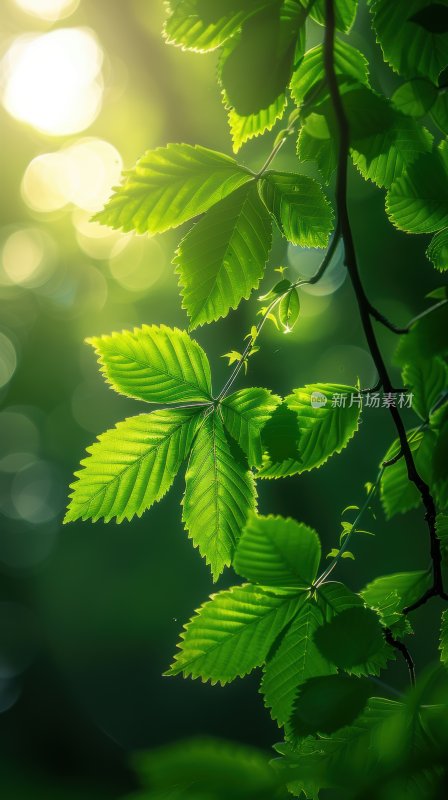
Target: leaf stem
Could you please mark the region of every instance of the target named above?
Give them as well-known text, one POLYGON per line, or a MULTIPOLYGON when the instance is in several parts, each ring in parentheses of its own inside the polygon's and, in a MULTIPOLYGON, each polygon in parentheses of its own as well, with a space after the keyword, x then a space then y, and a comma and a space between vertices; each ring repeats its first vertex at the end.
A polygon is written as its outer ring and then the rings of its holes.
MULTIPOLYGON (((372 307, 366 295, 360 275, 347 204, 347 181, 350 141, 349 125, 339 90, 339 86, 334 65, 334 43, 336 26, 335 17, 334 0, 325 0, 326 12, 326 24, 324 40, 324 59, 325 71, 339 134, 339 152, 336 183, 336 206, 345 252, 345 260, 355 294, 367 343, 383 388, 385 392, 393 392, 393 387, 377 341, 372 322, 372 307)), ((405 427, 398 409, 390 405, 389 410, 396 429, 405 461, 409 480, 415 485, 420 494, 425 510, 425 519, 428 527, 433 574, 432 596, 438 595, 447 599, 443 587, 441 546, 436 531, 436 510, 434 500, 428 486, 417 471, 411 450, 407 439, 405 427)))

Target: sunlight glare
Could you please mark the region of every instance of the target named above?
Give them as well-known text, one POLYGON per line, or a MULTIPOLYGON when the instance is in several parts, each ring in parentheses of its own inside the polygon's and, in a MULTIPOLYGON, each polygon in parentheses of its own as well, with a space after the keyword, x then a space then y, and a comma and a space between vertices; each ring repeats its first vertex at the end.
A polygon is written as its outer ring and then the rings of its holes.
POLYGON ((66 18, 70 15, 78 8, 80 0, 15 0, 16 6, 26 13, 49 22, 54 22, 60 19, 66 18))
POLYGON ((101 108, 103 89, 101 72, 103 52, 94 34, 89 29, 73 28, 62 28, 44 34, 19 36, 11 45, 2 62, 2 102, 7 111, 15 118, 31 125, 42 133, 57 136, 73 134, 84 130, 95 120, 101 108))

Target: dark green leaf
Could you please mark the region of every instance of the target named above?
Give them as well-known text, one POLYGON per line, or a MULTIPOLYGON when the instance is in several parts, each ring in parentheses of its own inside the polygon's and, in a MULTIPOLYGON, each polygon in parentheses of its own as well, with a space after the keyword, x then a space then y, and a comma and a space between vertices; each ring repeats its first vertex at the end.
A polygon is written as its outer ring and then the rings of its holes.
POLYGON ((281 477, 288 474, 291 469, 300 470, 301 459, 298 447, 300 435, 298 418, 296 414, 288 408, 283 402, 275 411, 262 431, 262 445, 265 456, 265 462, 271 465, 270 477, 281 477))
MULTIPOLYGON (((386 516, 389 520, 398 513, 404 513, 419 506, 421 502, 421 496, 415 485, 409 480, 405 459, 401 458, 386 468, 381 481, 381 499, 386 516)), ((410 447, 418 471, 423 480, 430 482, 432 469, 431 461, 436 437, 433 431, 418 432, 410 430, 407 435, 410 447)), ((384 456, 383 462, 390 460, 399 452, 400 446, 399 441, 395 440, 384 456)))
POLYGON ((441 624, 440 639, 440 650, 441 654, 440 657, 443 664, 448 668, 448 612, 446 609, 442 614, 441 624))
POLYGON ((433 263, 433 264, 440 272, 444 272, 448 270, 448 227, 439 231, 432 239, 427 249, 426 253, 428 257, 433 263))
POLYGON ((352 723, 363 711, 369 698, 373 692, 373 686, 368 680, 340 674, 310 678, 300 687, 291 721, 291 727, 295 734, 299 737, 318 734, 330 734, 339 729, 352 723))
POLYGON ((404 385, 410 388, 413 394, 412 403, 412 407, 423 420, 428 420, 431 411, 444 392, 448 390, 448 368, 444 361, 438 357, 432 359, 416 360, 410 364, 405 365, 402 374, 404 385))
POLYGON ((237 547, 233 563, 236 572, 251 582, 269 586, 295 587, 299 589, 309 588, 316 578, 321 556, 320 539, 314 530, 303 523, 299 523, 292 519, 278 516, 256 516, 252 514, 248 518, 237 547))
POLYGON ((346 672, 359 676, 372 674, 377 675, 387 665, 387 660, 394 657, 394 653, 386 642, 383 633, 377 614, 370 609, 361 607, 354 607, 342 611, 331 620, 315 631, 314 640, 321 653, 327 660, 346 672))
POLYGON ((227 315, 231 308, 235 309, 243 299, 248 299, 253 289, 257 287, 262 277, 269 254, 272 236, 272 222, 260 198, 255 184, 242 187, 211 208, 181 241, 174 260, 179 278, 184 307, 189 315, 191 328, 216 320, 227 315))
POLYGON ((439 306, 418 320, 412 327, 409 333, 400 337, 395 357, 396 363, 401 364, 410 363, 415 360, 431 358, 436 355, 444 355, 448 353, 448 303, 439 306))
POLYGON ((439 35, 448 33, 448 7, 439 3, 431 3, 418 11, 408 18, 410 22, 413 22, 422 27, 430 33, 439 35))
POLYGON ((446 89, 444 92, 440 92, 437 99, 430 111, 431 117, 443 134, 448 135, 448 92, 446 89))
POLYGON ((434 104, 438 96, 437 87, 429 81, 422 79, 414 79, 403 84, 395 91, 392 97, 392 103, 399 111, 412 117, 418 118, 424 116, 431 108, 434 104))
POLYGON ((412 233, 431 233, 448 226, 448 166, 446 157, 441 149, 422 155, 414 163, 409 166, 407 173, 398 178, 388 191, 386 202, 386 210, 393 224, 401 230, 412 233))

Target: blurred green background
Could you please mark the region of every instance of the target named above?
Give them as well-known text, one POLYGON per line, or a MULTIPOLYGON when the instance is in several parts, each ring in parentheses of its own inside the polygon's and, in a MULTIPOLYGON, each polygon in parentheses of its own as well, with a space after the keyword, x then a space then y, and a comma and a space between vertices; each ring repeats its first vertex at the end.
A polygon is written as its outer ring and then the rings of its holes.
MULTIPOLYGON (((11 798, 114 798, 134 788, 134 778, 128 767, 129 752, 197 733, 230 737, 267 748, 281 736, 257 695, 258 675, 224 688, 160 676, 169 663, 182 625, 213 589, 208 570, 188 541, 180 519, 181 476, 165 499, 141 519, 121 526, 85 523, 61 527, 68 485, 86 446, 122 417, 145 410, 143 405, 117 396, 104 385, 84 338, 149 322, 187 327, 170 261, 181 230, 153 239, 118 234, 88 222, 92 212, 101 207, 124 167, 129 168, 144 151, 174 140, 201 144, 231 154, 231 143, 215 77, 216 55, 197 56, 166 45, 162 37, 163 0, 3 0, 0 10, 1 173, 0 282, 0 791, 11 798)), ((354 299, 339 255, 321 286, 302 290, 302 317, 290 336, 265 328, 261 352, 252 359, 246 384, 266 386, 280 393, 313 381, 374 384, 375 372, 364 342, 354 299)), ((366 410, 360 432, 344 453, 310 475, 259 484, 260 511, 290 514, 318 529, 327 551, 337 543, 341 509, 362 499, 365 481, 375 479, 377 466, 394 434, 387 410, 366 410)), ((352 171, 350 208, 364 281, 376 305, 401 325, 424 308, 422 297, 441 282, 424 256, 425 237, 407 237, 392 228, 384 213, 384 195, 352 171)), ((425 527, 419 511, 386 523, 380 508, 368 525, 377 538, 359 537, 355 542, 356 561, 342 564, 338 577, 357 590, 379 573, 426 567, 428 552, 425 527)), ((222 354, 240 345, 257 312, 256 296, 223 321, 198 331, 197 338, 209 354, 217 390, 229 374, 222 354)), ((264 284, 267 289, 275 280, 274 266, 286 265, 293 277, 312 273, 323 254, 289 246, 277 236, 264 284)), ((371 61, 374 86, 388 93, 397 83, 379 57, 363 5, 352 39, 371 61)), ((410 644, 418 669, 435 657, 436 601, 415 613, 416 635, 410 644)), ((239 157, 255 169, 262 164, 274 138, 274 133, 248 144, 239 157)), ((407 685, 407 669, 398 661, 385 678, 398 689, 407 685)), ((298 169, 292 140, 277 159, 280 169, 298 169)), ((384 354, 391 359, 396 341, 390 333, 379 331, 384 354)), ((319 42, 323 29, 309 27, 309 46, 319 42)), ((218 584, 225 587, 235 580, 229 570, 218 584)))

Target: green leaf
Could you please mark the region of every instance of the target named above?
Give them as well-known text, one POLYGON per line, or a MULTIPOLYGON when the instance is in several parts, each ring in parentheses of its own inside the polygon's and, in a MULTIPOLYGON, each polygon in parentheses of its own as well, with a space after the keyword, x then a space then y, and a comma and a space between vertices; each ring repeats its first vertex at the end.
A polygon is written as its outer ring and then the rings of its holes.
POLYGON ((422 155, 419 159, 409 166, 407 173, 398 178, 389 189, 386 200, 386 210, 392 223, 399 229, 411 233, 431 233, 448 226, 448 166, 441 150, 437 150, 432 153, 422 155))
POLYGON ((250 388, 238 391, 222 400, 221 408, 224 424, 227 430, 239 445, 247 457, 250 466, 261 465, 262 457, 261 431, 281 402, 281 398, 272 394, 269 390, 260 388, 250 388))
POLYGON ((247 580, 267 586, 294 587, 298 589, 308 589, 316 578, 321 556, 321 547, 319 538, 315 530, 290 518, 271 516, 266 517, 250 515, 244 528, 237 547, 233 564, 235 571, 247 580))
MULTIPOLYGON (((412 571, 408 572, 396 573, 380 577, 369 583, 360 593, 365 603, 371 608, 377 610, 380 615, 384 616, 384 609, 388 606, 392 592, 399 596, 399 602, 396 608, 400 611, 416 602, 431 585, 431 576, 429 572, 425 571, 412 571)), ((388 625, 388 620, 384 619, 384 623, 388 625)))
POLYGON ((199 414, 190 409, 157 411, 128 418, 98 437, 98 441, 88 448, 89 456, 81 462, 83 469, 75 473, 76 481, 71 486, 70 502, 64 522, 91 519, 95 521, 102 518, 107 522, 116 516, 117 522, 139 516, 155 502, 161 499, 171 486, 182 463, 188 454, 198 422, 199 414))
POLYGON ((448 227, 439 231, 432 239, 426 251, 427 257, 430 259, 437 270, 444 272, 448 270, 448 227))
POLYGON ((300 737, 317 734, 330 734, 339 729, 352 723, 364 709, 369 698, 373 692, 372 684, 368 680, 346 675, 339 674, 309 678, 300 688, 291 722, 291 726, 295 734, 300 737))
POLYGON ((271 460, 269 453, 265 454, 262 468, 259 473, 259 477, 276 477, 301 473, 320 466, 326 462, 331 455, 341 452, 346 446, 358 428, 360 412, 360 407, 354 404, 350 407, 350 394, 357 395, 357 391, 352 387, 335 384, 312 384, 296 390, 284 400, 289 410, 296 414, 300 433, 298 445, 298 453, 295 460, 278 465, 271 460), (347 401, 344 407, 337 405, 336 400, 345 394, 347 401))
POLYGON ((282 118, 287 106, 287 99, 284 93, 280 94, 268 107, 250 115, 246 116, 240 115, 228 103, 224 91, 223 93, 224 103, 228 109, 228 121, 232 138, 233 152, 237 153, 244 144, 251 139, 271 130, 278 120, 282 118))
POLYGON ((434 104, 438 95, 437 88, 434 84, 427 80, 418 78, 404 83, 396 90, 392 96, 392 104, 401 112, 412 117, 419 118, 425 115, 431 108, 434 104))
MULTIPOLYGON (((404 513, 419 506, 421 502, 421 496, 415 485, 408 478, 406 463, 403 457, 385 469, 381 482, 381 499, 386 518, 390 519, 398 513, 404 513)), ((417 432, 413 430, 407 432, 410 447, 418 473, 425 481, 430 482, 431 474, 431 461, 436 437, 433 431, 417 432)), ((391 459, 399 452, 400 446, 398 439, 393 443, 384 456, 383 462, 391 459)))
POLYGON ((108 336, 92 337, 86 340, 95 348, 102 372, 114 390, 127 396, 155 403, 170 403, 191 401, 204 403, 211 402, 211 379, 209 362, 202 348, 183 331, 165 326, 143 326, 132 331, 125 331, 108 336))
POLYGON ((340 669, 357 676, 368 675, 378 675, 386 665, 389 658, 394 658, 394 652, 386 642, 383 633, 377 614, 370 609, 361 607, 354 607, 342 611, 331 620, 320 627, 315 633, 314 641, 323 656, 331 663, 340 669))
POLYGON ((446 509, 448 505, 448 476, 446 466, 448 462, 448 420, 446 414, 441 422, 440 429, 436 435, 436 439, 433 451, 431 485, 436 500, 436 504, 440 510, 446 509))
MULTIPOLYGON (((318 45, 307 52, 292 76, 290 87, 291 94, 295 102, 300 106, 305 103, 313 103, 314 97, 320 101, 328 96, 328 89, 321 84, 325 84, 325 71, 323 53, 323 45, 318 45), (323 96, 322 91, 326 92, 323 96)), ((336 75, 369 85, 369 72, 367 59, 360 51, 340 39, 335 39, 334 46, 334 64, 336 75)))
POLYGON ((432 359, 414 360, 412 363, 405 365, 402 374, 404 385, 410 388, 413 394, 412 403, 413 408, 422 420, 428 420, 432 409, 441 396, 448 388, 448 368, 444 361, 438 357, 432 359))
POLYGON ((236 543, 250 511, 255 511, 255 487, 253 477, 245 465, 236 444, 232 448, 232 441, 228 440, 220 418, 216 413, 211 413, 206 419, 197 433, 191 454, 186 477, 186 488, 183 504, 183 520, 195 547, 197 547, 210 566, 215 581, 226 565, 231 564, 236 543))
POLYGON ((433 121, 442 132, 443 134, 448 135, 448 92, 440 92, 434 105, 432 106, 430 114, 433 121))
POLYGON ((235 309, 243 299, 248 299, 253 289, 257 287, 262 277, 269 254, 272 237, 272 226, 269 214, 261 201, 255 183, 242 187, 211 208, 187 234, 180 244, 174 260, 179 278, 184 307, 188 312, 191 328, 216 320, 227 315, 231 308, 235 309))
POLYGON ((398 346, 395 355, 395 361, 401 365, 417 360, 427 359, 439 355, 444 355, 448 353, 448 303, 444 303, 433 309, 411 326, 410 332, 400 337, 398 346))
POLYGON ((324 618, 327 622, 331 621, 336 614, 339 614, 348 609, 363 607, 362 599, 343 584, 339 582, 329 581, 318 587, 317 594, 317 602, 324 614, 324 618))
POLYGON ((179 650, 168 674, 173 675, 181 673, 186 677, 199 678, 224 685, 238 677, 242 677, 263 664, 276 638, 295 615, 301 600, 286 593, 270 593, 262 588, 244 584, 216 594, 197 611, 195 615, 185 627, 178 645, 179 650))
POLYGON ((300 436, 299 425, 297 415, 283 402, 275 411, 262 430, 263 466, 257 477, 269 477, 276 478, 285 476, 300 469, 301 459, 298 447, 300 436))
POLYGON ((448 8, 441 3, 434 3, 432 2, 412 15, 409 20, 424 28, 426 31, 440 35, 444 33, 448 33, 448 8))
POLYGON ((290 242, 305 247, 326 247, 333 227, 333 215, 331 207, 318 183, 308 176, 289 173, 282 173, 270 171, 266 173, 259 184, 261 196, 266 206, 273 216, 281 232, 290 242))
POLYGON ((419 16, 426 8, 427 13, 431 13, 429 9, 433 4, 427 0, 373 0, 369 0, 373 17, 373 25, 385 59, 395 71, 406 77, 413 78, 419 75, 429 78, 435 83, 441 70, 446 66, 446 55, 448 47, 448 36, 446 31, 432 31, 418 22, 419 16))
POLYGON ((278 311, 280 322, 284 329, 285 333, 291 332, 300 314, 300 299, 296 288, 292 288, 280 301, 278 311))
POLYGON ((184 49, 199 52, 207 52, 217 48, 238 31, 244 21, 260 9, 273 3, 274 0, 214 0, 213 4, 205 0, 171 0, 168 4, 168 11, 169 15, 164 25, 164 34, 168 43, 178 45, 184 49))
POLYGON ((298 35, 303 12, 299 5, 294 3, 291 9, 283 10, 281 4, 277 2, 261 10, 244 22, 240 35, 229 42, 224 50, 219 67, 219 78, 225 93, 225 101, 241 116, 249 116, 266 110, 283 95, 289 82, 296 52, 302 50, 303 34, 298 35))
MULTIPOLYGON (((335 0, 335 9, 336 27, 340 30, 347 33, 351 28, 354 23, 356 16, 358 4, 358 0, 335 0)), ((312 6, 310 16, 321 25, 325 25, 326 21, 325 0, 317 0, 317 2, 312 6)), ((309 0, 301 0, 302 5, 309 7, 309 0)))
POLYGON ((178 226, 184 222, 206 211, 216 203, 253 178, 252 174, 228 156, 203 147, 184 144, 170 144, 165 147, 146 152, 131 171, 125 173, 123 184, 117 187, 103 210, 94 216, 94 220, 113 228, 140 233, 156 234, 178 226))
POLYGON ((320 172, 325 182, 328 184, 337 165, 337 151, 331 138, 328 124, 326 118, 323 114, 311 113, 306 118, 299 132, 297 147, 297 154, 300 160, 304 162, 309 161, 315 161, 320 172))
POLYGON ((448 668, 448 609, 442 612, 441 624, 440 637, 440 644, 439 648, 441 653, 440 657, 442 662, 444 666, 448 668))
POLYGON ((320 653, 314 642, 314 635, 323 621, 322 614, 313 602, 308 601, 303 606, 293 621, 283 638, 278 648, 266 664, 262 681, 260 687, 260 691, 264 696, 265 704, 271 711, 271 717, 281 725, 285 725, 290 719, 299 686, 309 678, 333 673, 336 669, 320 653))
MULTIPOLYGON (((213 800, 242 800, 249 797, 267 797, 273 794, 277 780, 273 769, 269 763, 267 755, 258 749, 234 742, 228 742, 219 739, 197 737, 174 742, 149 752, 133 755, 133 763, 142 781, 146 785, 160 789, 183 788, 194 791, 194 797, 208 798, 213 795, 213 800)), ((167 800, 171 800, 171 795, 165 796, 167 800)))

